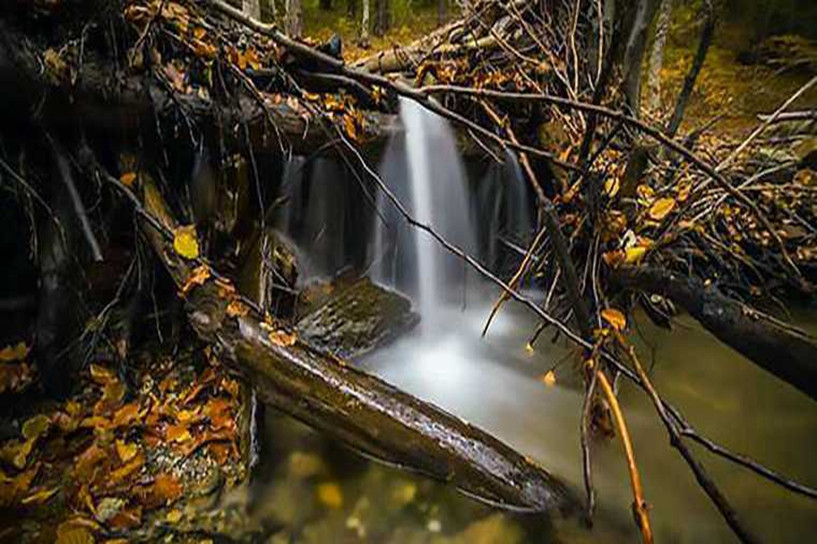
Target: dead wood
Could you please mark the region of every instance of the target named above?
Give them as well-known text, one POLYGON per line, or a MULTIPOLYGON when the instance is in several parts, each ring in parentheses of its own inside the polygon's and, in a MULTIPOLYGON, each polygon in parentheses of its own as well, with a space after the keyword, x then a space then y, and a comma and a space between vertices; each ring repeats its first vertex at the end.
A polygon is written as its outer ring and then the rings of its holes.
POLYGON ((634 268, 627 267, 613 271, 613 277, 621 286, 668 297, 685 310, 724 343, 736 350, 764 369, 798 389, 817 401, 817 340, 801 331, 767 316, 747 305, 725 295, 713 284, 707 285, 696 277, 686 277, 674 272, 647 267, 634 268))

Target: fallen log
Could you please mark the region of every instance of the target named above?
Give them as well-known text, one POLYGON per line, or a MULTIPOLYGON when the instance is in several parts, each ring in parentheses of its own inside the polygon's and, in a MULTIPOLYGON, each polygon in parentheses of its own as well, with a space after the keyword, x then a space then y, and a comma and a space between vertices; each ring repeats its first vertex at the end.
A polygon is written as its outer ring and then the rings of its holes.
POLYGON ((622 287, 666 296, 686 311, 721 341, 742 354, 759 366, 817 401, 817 339, 798 329, 777 320, 743 303, 724 295, 714 284, 707 285, 699 278, 687 277, 672 271, 648 267, 625 267, 614 270, 612 280, 622 287))
POLYGON ((266 320, 248 306, 236 312, 235 298, 231 299, 223 281, 211 278, 191 284, 195 262, 185 260, 173 250, 171 234, 176 225, 157 189, 148 182, 144 184, 143 229, 159 258, 182 291, 188 290, 186 305, 190 324, 202 340, 211 344, 258 388, 260 397, 273 406, 371 456, 452 484, 465 493, 499 507, 534 512, 571 513, 578 504, 572 491, 557 478, 494 437, 433 405, 422 401, 334 357, 314 349, 306 341, 282 329, 281 324, 266 320))
MULTIPOLYGON (((49 51, 33 47, 20 31, 0 20, 0 84, 5 90, 0 109, 0 118, 28 120, 33 114, 54 127, 76 128, 78 118, 83 129, 109 138, 111 134, 136 141, 138 133, 147 141, 152 141, 157 133, 156 122, 167 125, 159 133, 171 134, 170 127, 183 124, 209 130, 221 126, 221 134, 211 134, 212 140, 233 138, 233 147, 244 148, 247 144, 243 126, 250 132, 254 153, 262 153, 266 150, 279 153, 282 145, 288 145, 295 154, 310 154, 321 148, 329 149, 337 137, 332 129, 326 129, 301 106, 280 96, 240 94, 237 100, 225 104, 193 92, 174 92, 148 73, 139 73, 117 68, 113 61, 88 51, 76 75, 71 75, 69 67, 60 61, 48 60, 49 51)), ((359 114, 356 142, 363 148, 384 145, 392 134, 401 130, 396 115, 366 109, 359 114)))

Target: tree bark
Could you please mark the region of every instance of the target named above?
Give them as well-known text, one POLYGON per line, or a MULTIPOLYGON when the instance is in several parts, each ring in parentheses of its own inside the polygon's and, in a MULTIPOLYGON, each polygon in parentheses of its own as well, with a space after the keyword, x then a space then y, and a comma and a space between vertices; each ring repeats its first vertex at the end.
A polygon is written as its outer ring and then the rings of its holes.
POLYGON ((361 34, 361 42, 364 46, 368 46, 370 37, 369 35, 370 31, 370 0, 362 0, 362 11, 361 34))
POLYGON ((245 14, 254 19, 261 21, 261 9, 260 0, 243 0, 243 10, 245 14))
POLYGON ((656 113, 660 105, 660 93, 661 91, 660 78, 663 61, 663 54, 669 30, 672 10, 672 0, 660 0, 659 12, 654 35, 648 69, 647 96, 647 102, 646 107, 649 112, 656 113))
POLYGON ((627 267, 613 271, 613 280, 623 287, 666 296, 686 311, 719 339, 758 365, 817 401, 817 340, 802 331, 774 319, 740 302, 726 296, 714 285, 706 285, 698 278, 684 276, 667 270, 645 267, 627 267))
POLYGON ((300 38, 302 33, 302 0, 286 0, 285 32, 292 38, 300 38))
POLYGON ((670 122, 668 124, 666 132, 670 137, 674 137, 681 124, 686 106, 704 62, 713 38, 716 24, 716 19, 714 9, 711 0, 704 0, 704 13, 705 21, 698 47, 691 66, 685 78, 682 89, 678 96, 670 122))
POLYGON ((391 17, 390 0, 374 0, 375 10, 375 17, 373 29, 373 34, 379 37, 384 35, 391 28, 391 17))

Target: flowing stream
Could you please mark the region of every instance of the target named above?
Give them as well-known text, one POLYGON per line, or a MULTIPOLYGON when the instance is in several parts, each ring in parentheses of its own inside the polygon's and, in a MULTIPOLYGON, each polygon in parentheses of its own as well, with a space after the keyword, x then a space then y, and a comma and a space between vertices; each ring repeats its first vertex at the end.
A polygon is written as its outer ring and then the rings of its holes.
MULTIPOLYGON (((574 350, 543 335, 533 351, 524 348, 538 321, 522 306, 508 302, 484 338, 479 335, 498 291, 464 271, 460 262, 443 252, 427 233, 407 228, 381 197, 378 202, 382 212, 368 248, 374 277, 411 294, 426 325, 358 363, 388 381, 491 432, 581 490, 582 482, 579 424, 583 398, 574 350), (540 376, 555 366, 557 379, 555 386, 545 385, 540 376)), ((361 461, 303 428, 294 432, 278 420, 272 438, 283 461, 275 465, 279 480, 262 495, 275 502, 275 515, 290 502, 293 513, 282 522, 299 527, 298 535, 305 541, 375 542, 634 542, 639 538, 630 513, 631 496, 626 464, 618 438, 593 440, 592 454, 598 509, 593 531, 574 520, 550 520, 499 514, 442 486, 381 465, 361 461), (320 496, 325 478, 338 480, 344 500, 317 522, 303 511, 305 497, 320 496), (295 454, 316 457, 327 470, 315 479, 297 476, 295 454)), ((817 485, 817 411, 812 401, 724 346, 685 315, 677 319, 673 332, 656 328, 638 314, 635 341, 660 393, 682 411, 698 430, 732 450, 751 455, 768 466, 812 486, 817 485)), ((386 150, 380 170, 387 184, 421 222, 428 223, 457 245, 479 252, 482 260, 496 262, 496 240, 499 236, 524 242, 530 234, 521 175, 510 161, 510 175, 488 174, 479 190, 469 192, 451 133, 444 121, 410 103, 403 104, 401 116, 406 129, 386 150), (484 183, 519 183, 499 194, 484 183)), ((623 379, 619 389, 658 542, 730 542, 735 540, 677 452, 670 447, 667 435, 647 396, 623 379)), ((817 501, 790 493, 695 446, 694 450, 750 529, 769 542, 807 542, 817 534, 817 501)), ((795 318, 800 325, 817 332, 814 308, 797 310, 795 318)))

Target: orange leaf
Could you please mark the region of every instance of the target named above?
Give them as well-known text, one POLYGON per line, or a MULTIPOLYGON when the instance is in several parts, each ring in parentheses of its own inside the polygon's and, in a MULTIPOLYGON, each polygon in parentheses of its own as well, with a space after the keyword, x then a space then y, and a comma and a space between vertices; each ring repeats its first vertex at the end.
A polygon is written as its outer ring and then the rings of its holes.
POLYGON ((177 499, 182 493, 183 489, 177 478, 169 474, 158 474, 154 480, 153 495, 163 503, 169 504, 177 499))
POLYGON ((621 331, 626 327, 626 319, 624 315, 618 310, 613 308, 606 308, 601 311, 601 316, 613 329, 621 331))
POLYGON ((128 187, 132 187, 135 181, 137 176, 135 172, 124 172, 120 177, 120 182, 124 185, 128 187))
POLYGON ((186 296, 193 287, 197 285, 203 285, 211 275, 209 267, 206 265, 200 265, 194 269, 181 289, 181 295, 186 296))
POLYGON ((549 371, 541 377, 542 381, 549 387, 551 387, 555 385, 556 381, 556 376, 553 370, 549 370, 549 371))
POLYGON ((269 338, 272 343, 278 346, 284 347, 288 347, 294 345, 297 339, 295 335, 287 332, 283 330, 277 330, 269 333, 269 338))

